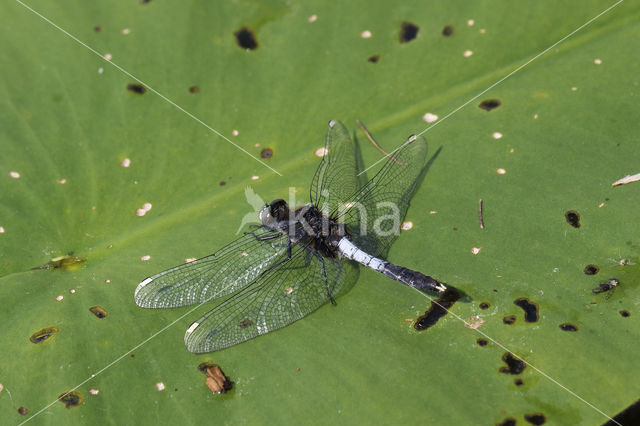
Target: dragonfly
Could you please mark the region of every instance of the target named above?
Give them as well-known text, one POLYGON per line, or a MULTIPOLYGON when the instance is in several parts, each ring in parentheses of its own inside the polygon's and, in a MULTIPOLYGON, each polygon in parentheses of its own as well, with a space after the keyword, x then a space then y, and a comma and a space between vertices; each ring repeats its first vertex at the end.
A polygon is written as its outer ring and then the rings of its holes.
POLYGON ((263 206, 259 213, 260 224, 213 254, 150 276, 138 284, 134 295, 135 303, 142 308, 174 308, 222 300, 219 304, 189 326, 183 339, 189 352, 202 353, 217 351, 284 327, 308 315, 326 303, 335 304, 335 298, 343 292, 360 264, 403 284, 426 293, 441 294, 447 290, 447 285, 423 273, 383 260, 400 231, 400 226, 427 162, 427 141, 421 136, 410 136, 400 148, 390 154, 380 170, 367 182, 361 185, 358 178, 354 143, 346 127, 333 119, 328 126, 324 155, 313 177, 310 189, 310 202, 298 208, 291 207, 281 198, 263 206))

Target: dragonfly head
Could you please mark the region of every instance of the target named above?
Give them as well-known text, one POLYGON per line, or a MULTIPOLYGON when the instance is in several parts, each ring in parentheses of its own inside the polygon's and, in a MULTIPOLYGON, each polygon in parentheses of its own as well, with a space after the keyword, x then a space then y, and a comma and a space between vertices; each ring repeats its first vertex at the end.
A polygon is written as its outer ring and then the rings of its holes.
POLYGON ((278 223, 282 221, 287 220, 289 216, 289 208, 286 202, 281 199, 277 199, 268 204, 263 207, 259 214, 259 218, 264 226, 271 229, 275 228, 278 223))

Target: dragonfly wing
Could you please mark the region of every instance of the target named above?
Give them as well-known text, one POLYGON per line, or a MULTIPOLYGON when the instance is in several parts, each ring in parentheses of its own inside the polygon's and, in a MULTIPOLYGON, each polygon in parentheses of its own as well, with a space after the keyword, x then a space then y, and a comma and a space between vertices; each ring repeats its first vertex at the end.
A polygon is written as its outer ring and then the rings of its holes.
POLYGON ((345 206, 336 216, 347 225, 353 236, 353 241, 358 247, 372 255, 380 257, 385 257, 390 246, 395 239, 399 235, 401 223, 405 216, 411 199, 425 167, 427 159, 427 141, 422 137, 416 137, 412 136, 399 148, 390 154, 395 158, 389 158, 378 172, 351 199, 345 199, 345 206))
POLYGON ((159 273, 142 281, 135 290, 134 298, 137 305, 146 308, 171 308, 201 303, 230 294, 241 289, 253 281, 262 273, 278 261, 286 257, 287 247, 287 235, 260 228, 252 233, 247 233, 213 254, 159 273))
MULTIPOLYGON (((195 353, 211 352, 226 348, 286 326, 304 317, 329 301, 320 259, 309 249, 296 244, 292 249, 291 259, 267 271, 248 286, 236 293, 191 325, 185 335, 185 344, 188 350, 195 353)), ((354 270, 352 265, 336 258, 323 258, 328 287, 332 296, 337 296, 350 280, 349 273, 354 270)))
POLYGON ((337 211, 344 201, 353 195, 358 187, 356 172, 355 147, 348 131, 342 123, 332 120, 329 124, 326 139, 325 147, 327 151, 316 171, 311 184, 311 203, 327 214, 337 211))

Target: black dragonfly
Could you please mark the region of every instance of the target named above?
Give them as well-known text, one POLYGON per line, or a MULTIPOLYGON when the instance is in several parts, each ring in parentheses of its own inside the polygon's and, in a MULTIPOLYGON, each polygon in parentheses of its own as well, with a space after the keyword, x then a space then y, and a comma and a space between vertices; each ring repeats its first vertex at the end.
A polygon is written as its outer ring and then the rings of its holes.
POLYGON ((264 206, 259 215, 261 224, 212 255, 170 269, 147 278, 136 287, 134 298, 137 305, 146 308, 172 308, 203 303, 227 297, 224 301, 195 322, 187 329, 184 339, 187 350, 196 353, 210 352, 226 348, 286 326, 302 318, 339 295, 358 263, 373 269, 399 282, 424 292, 443 293, 447 288, 444 284, 424 274, 382 260, 399 231, 418 180, 426 164, 427 144, 425 138, 412 136, 388 158, 380 170, 365 185, 359 186, 356 170, 355 146, 346 128, 340 122, 330 121, 326 140, 326 152, 312 180, 310 194, 310 203, 293 210, 281 198, 264 206))

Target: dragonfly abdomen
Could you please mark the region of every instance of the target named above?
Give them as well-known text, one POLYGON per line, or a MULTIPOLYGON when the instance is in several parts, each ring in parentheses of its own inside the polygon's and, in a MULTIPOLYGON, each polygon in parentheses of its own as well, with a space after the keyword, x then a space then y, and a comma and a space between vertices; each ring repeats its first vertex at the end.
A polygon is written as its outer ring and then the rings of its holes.
POLYGON ((421 291, 438 292, 438 293, 446 291, 446 286, 433 278, 419 272, 387 262, 384 263, 384 268, 381 272, 386 276, 397 281, 421 291))

